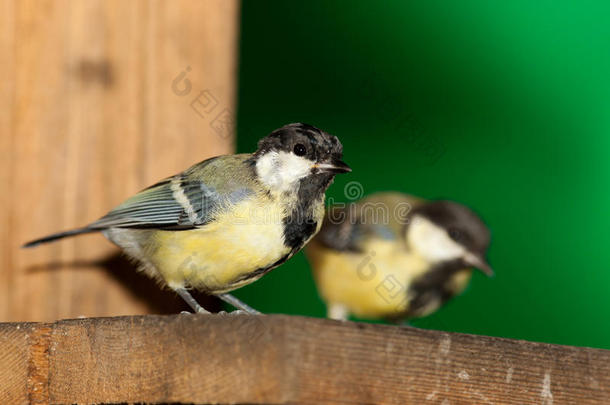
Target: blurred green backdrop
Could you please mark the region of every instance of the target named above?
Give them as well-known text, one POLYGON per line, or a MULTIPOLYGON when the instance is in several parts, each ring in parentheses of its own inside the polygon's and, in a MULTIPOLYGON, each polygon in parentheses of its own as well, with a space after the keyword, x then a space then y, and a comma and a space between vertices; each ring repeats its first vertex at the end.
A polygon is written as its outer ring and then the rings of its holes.
MULTIPOLYGON (((497 274, 492 280, 476 273, 468 290, 436 314, 412 323, 420 327, 610 349, 610 250, 607 246, 610 168, 608 154, 610 143, 610 2, 536 1, 491 2, 487 1, 322 1, 296 2, 244 0, 242 12, 238 128, 238 151, 253 151, 259 138, 287 122, 308 122, 338 136, 344 145, 344 158, 355 169, 351 175, 339 176, 327 195, 339 201, 350 201, 343 192, 346 182, 360 181, 366 194, 382 190, 400 190, 428 198, 449 198, 472 206, 491 227, 493 240, 488 257, 497 274)), ((324 316, 325 309, 316 292, 304 254, 300 254, 256 283, 238 291, 236 295, 263 312, 324 316)))

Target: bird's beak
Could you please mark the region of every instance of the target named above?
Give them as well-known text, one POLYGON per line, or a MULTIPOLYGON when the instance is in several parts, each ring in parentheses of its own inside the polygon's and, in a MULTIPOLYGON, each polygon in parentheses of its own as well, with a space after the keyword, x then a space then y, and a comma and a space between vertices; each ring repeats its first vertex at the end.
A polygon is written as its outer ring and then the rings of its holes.
POLYGON ((469 252, 463 257, 466 263, 480 270, 485 274, 490 277, 494 275, 493 269, 491 267, 480 255, 473 253, 469 252))
POLYGON ((319 170, 324 172, 337 173, 347 173, 353 170, 344 162, 338 159, 334 159, 329 163, 319 163, 314 165, 313 167, 319 170))

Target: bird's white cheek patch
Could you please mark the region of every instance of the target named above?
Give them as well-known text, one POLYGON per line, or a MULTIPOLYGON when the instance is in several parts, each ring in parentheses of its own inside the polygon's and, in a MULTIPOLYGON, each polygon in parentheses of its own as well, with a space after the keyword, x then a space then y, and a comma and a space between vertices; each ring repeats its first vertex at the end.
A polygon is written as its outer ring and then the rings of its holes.
POLYGON ((265 154, 259 158, 256 164, 256 168, 257 174, 263 183, 269 187, 280 192, 289 191, 294 188, 299 180, 309 174, 314 162, 287 152, 277 152, 273 151, 265 154))
POLYGON ((449 237, 445 230, 428 220, 417 216, 409 226, 408 237, 410 245, 420 253, 424 257, 428 260, 436 262, 440 261, 456 259, 462 257, 466 250, 460 245, 449 237))
POLYGON ((292 153, 281 152, 279 153, 280 161, 280 170, 284 173, 286 180, 290 182, 294 182, 299 180, 309 174, 314 163, 314 162, 310 160, 296 155, 292 153))

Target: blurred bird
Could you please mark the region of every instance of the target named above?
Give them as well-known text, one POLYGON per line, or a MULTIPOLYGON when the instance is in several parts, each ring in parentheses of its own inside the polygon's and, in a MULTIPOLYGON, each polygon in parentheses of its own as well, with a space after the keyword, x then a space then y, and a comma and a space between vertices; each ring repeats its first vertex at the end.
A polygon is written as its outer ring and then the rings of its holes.
POLYGON ((139 264, 142 271, 178 293, 197 312, 206 312, 188 292, 191 288, 215 295, 243 311, 259 313, 227 292, 253 282, 294 255, 319 231, 323 220, 325 192, 337 173, 352 171, 342 160, 342 146, 337 138, 307 124, 297 123, 284 126, 259 141, 256 153, 220 156, 205 160, 136 194, 96 221, 84 227, 55 234, 29 242, 24 247, 30 247, 74 235, 99 231, 139 264))
POLYGON ((484 258, 490 239, 489 231, 482 221, 467 207, 451 201, 428 201, 396 192, 386 192, 371 195, 353 204, 331 207, 327 212, 322 229, 306 248, 306 254, 310 262, 319 293, 327 305, 328 318, 345 319, 351 314, 364 318, 374 319, 383 318, 397 321, 429 315, 437 310, 448 300, 463 291, 469 282, 474 266, 490 276, 494 273, 484 258))

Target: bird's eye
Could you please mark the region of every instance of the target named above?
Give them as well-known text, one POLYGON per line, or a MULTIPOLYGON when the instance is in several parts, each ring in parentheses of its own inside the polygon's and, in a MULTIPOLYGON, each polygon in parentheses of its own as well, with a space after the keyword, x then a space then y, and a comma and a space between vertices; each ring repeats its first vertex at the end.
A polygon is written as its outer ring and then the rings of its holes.
POLYGON ((455 228, 449 228, 448 233, 451 239, 452 239, 456 241, 460 241, 463 237, 462 233, 459 229, 455 228))
POLYGON ((295 145, 293 151, 295 155, 299 156, 303 156, 305 155, 307 151, 305 146, 304 145, 299 143, 295 145))

